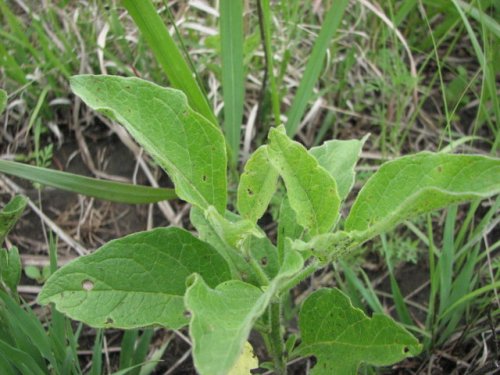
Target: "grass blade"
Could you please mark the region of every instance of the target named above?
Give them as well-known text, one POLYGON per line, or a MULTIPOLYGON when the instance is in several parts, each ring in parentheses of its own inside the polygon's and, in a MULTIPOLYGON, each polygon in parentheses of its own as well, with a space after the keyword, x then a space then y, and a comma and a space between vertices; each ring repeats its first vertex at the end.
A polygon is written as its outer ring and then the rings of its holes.
POLYGON ((291 106, 287 114, 288 119, 286 127, 288 135, 293 136, 297 131, 302 117, 305 111, 313 90, 322 70, 324 61, 324 57, 332 39, 336 32, 339 26, 349 2, 348 0, 339 0, 333 3, 326 16, 323 25, 314 45, 311 55, 309 59, 302 79, 291 106))
POLYGON ((261 31, 263 35, 263 39, 267 69, 270 84, 271 94, 271 98, 273 113, 275 120, 275 125, 276 127, 281 125, 280 97, 279 94, 274 73, 274 61, 271 43, 271 13, 269 0, 258 0, 257 4, 258 6, 261 31))
POLYGON ((240 143, 240 136, 243 113, 244 95, 243 41, 243 4, 242 0, 221 0, 219 7, 220 13, 220 28, 221 48, 222 70, 222 81, 224 105, 224 129, 226 137, 231 153, 231 159, 233 164, 237 162, 240 143))
POLYGON ((176 195, 173 189, 157 188, 150 187, 97 179, 49 169, 32 166, 16 162, 0 160, 0 172, 27 179, 42 184, 92 197, 115 202, 133 204, 138 204, 153 203, 165 200, 175 199, 176 195))
POLYGON ((148 44, 152 50, 158 62, 166 74, 172 86, 183 91, 188 98, 191 107, 215 124, 217 124, 217 120, 204 94, 193 75, 193 73, 174 41, 156 10, 151 0, 135 1, 137 0, 124 0, 123 4, 134 20, 148 44))

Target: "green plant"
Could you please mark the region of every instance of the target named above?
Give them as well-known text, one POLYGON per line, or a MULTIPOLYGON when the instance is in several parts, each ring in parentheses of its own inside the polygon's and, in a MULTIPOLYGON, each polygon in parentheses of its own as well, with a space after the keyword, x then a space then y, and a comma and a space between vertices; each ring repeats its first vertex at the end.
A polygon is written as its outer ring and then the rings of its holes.
MULTIPOLYGON (((78 341, 83 325, 79 324, 78 328, 73 330, 71 320, 52 308, 50 322, 42 323, 38 315, 18 296, 17 289, 21 276, 21 260, 17 248, 13 247, 9 250, 0 248, 0 373, 6 375, 29 374, 69 374, 80 375, 86 372, 81 369, 77 353, 78 341)), ((124 335, 121 348, 119 368, 113 375, 137 374, 146 375, 153 371, 158 359, 166 349, 168 341, 152 353, 150 360, 146 360, 149 345, 153 336, 153 329, 147 329, 139 336, 138 330, 129 330, 124 335)), ((28 200, 22 196, 16 196, 0 212, 0 244, 23 213, 28 200)), ((30 277, 43 280, 57 269, 57 259, 56 240, 50 235, 49 244, 50 265, 43 268, 43 273, 36 267, 25 267, 25 273, 30 277)), ((102 332, 98 330, 93 348, 92 365, 88 373, 93 374, 101 374, 103 349, 102 340, 102 332)))
POLYGON ((352 374, 362 362, 377 365, 387 365, 419 353, 421 346, 413 336, 387 316, 378 313, 370 319, 351 305, 347 297, 336 289, 323 289, 314 293, 304 302, 299 315, 302 342, 285 350, 282 320, 282 304, 290 290, 315 271, 352 253, 370 239, 392 228, 408 218, 471 199, 483 199, 500 193, 500 160, 482 156, 421 153, 396 159, 386 163, 370 178, 356 198, 347 218, 339 223, 341 206, 354 184, 354 168, 365 140, 329 141, 309 151, 286 135, 284 125, 270 129, 268 144, 258 148, 247 162, 239 181, 236 204, 239 214, 227 211, 226 143, 220 129, 191 108, 182 92, 161 87, 137 78, 83 75, 71 78, 72 89, 89 106, 119 121, 172 178, 178 197, 191 204, 191 221, 198 232, 198 238, 183 229, 170 227, 137 233, 109 242, 93 254, 79 258, 54 273, 48 280, 39 296, 40 304, 54 303, 57 309, 71 317, 96 327, 134 328, 155 325, 176 329, 189 325, 195 365, 200 374, 226 374, 235 366, 252 329, 261 332, 277 373, 286 373, 286 361, 292 357, 314 355, 319 360, 313 371, 317 374, 352 374), (287 191, 280 206, 276 247, 257 224, 275 193, 281 178, 287 191))

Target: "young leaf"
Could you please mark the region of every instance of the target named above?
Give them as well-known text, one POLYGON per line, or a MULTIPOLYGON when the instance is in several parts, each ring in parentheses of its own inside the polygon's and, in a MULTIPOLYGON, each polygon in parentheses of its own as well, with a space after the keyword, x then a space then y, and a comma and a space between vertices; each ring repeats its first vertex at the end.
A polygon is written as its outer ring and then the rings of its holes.
POLYGON ((386 163, 370 178, 360 192, 345 222, 345 231, 360 231, 357 235, 366 240, 380 233, 388 230, 407 218, 441 208, 451 204, 479 198, 485 198, 500 193, 500 160, 483 156, 424 153, 400 158, 386 163))
POLYGON ((224 137, 217 127, 189 107, 185 95, 180 91, 161 87, 149 82, 136 78, 128 78, 109 76, 80 75, 71 78, 72 90, 92 108, 109 114, 124 126, 131 134, 156 160, 167 172, 173 180, 178 197, 204 209, 213 204, 219 212, 224 213, 226 202, 226 154, 224 137))
POLYGON ((28 201, 26 197, 20 196, 15 196, 0 212, 0 244, 2 244, 5 238, 9 232, 15 224, 19 219, 24 211, 28 201))
POLYGON ((192 316, 190 324, 190 334, 193 345, 193 357, 196 368, 201 375, 226 374, 234 365, 238 359, 254 323, 264 312, 278 289, 283 283, 298 272, 303 266, 302 256, 295 252, 289 252, 278 275, 268 286, 265 292, 254 286, 237 280, 232 280, 221 284, 212 290, 199 275, 194 275, 186 292, 185 303, 192 316))
POLYGON ((304 228, 300 226, 297 222, 296 214, 290 205, 287 197, 285 196, 282 200, 280 208, 279 215, 277 234, 277 245, 280 262, 283 260, 285 251, 285 244, 287 239, 294 240, 300 238, 304 231, 304 228))
POLYGON ((156 324, 175 329, 184 326, 188 320, 184 313, 183 299, 186 288, 185 283, 188 276, 196 272, 203 276, 209 286, 214 287, 223 281, 230 279, 230 272, 224 259, 208 244, 199 240, 183 229, 171 227, 133 234, 107 243, 93 254, 79 258, 55 272, 46 283, 38 299, 43 305, 52 302, 56 304, 57 309, 74 319, 82 321, 94 327, 115 327, 128 329, 156 324))
MULTIPOLYGON (((241 279, 250 283, 257 285, 258 281, 259 280, 251 278, 252 273, 250 265, 245 261, 242 253, 233 247, 227 244, 223 238, 219 236, 217 231, 207 219, 201 209, 193 206, 190 211, 190 220, 191 222, 198 232, 199 238, 213 246, 216 250, 226 261, 229 264, 233 278, 237 279, 241 279)), ((226 212, 226 216, 231 220, 230 212, 226 212)))
POLYGON ((241 244, 250 236, 255 236, 260 238, 265 236, 263 233, 255 224, 248 220, 237 217, 233 220, 230 220, 216 211, 213 207, 209 207, 205 212, 205 215, 211 226, 217 233, 221 239, 230 246, 236 248, 240 248, 241 244))
MULTIPOLYGON (((190 213, 190 219, 192 223, 197 230, 201 239, 212 245, 227 262, 232 269, 233 278, 242 280, 253 285, 260 285, 260 280, 240 249, 228 244, 226 237, 222 232, 220 227, 212 221, 209 221, 201 210, 192 206, 190 213)), ((248 254, 250 255, 260 263, 267 276, 274 277, 278 271, 279 265, 277 253, 276 249, 267 237, 256 237, 252 235, 248 235, 245 240, 244 246, 248 248, 248 254)), ((242 221, 241 217, 228 211, 225 216, 227 222, 237 223, 238 221, 242 221)))
POLYGON ((2 89, 0 89, 0 115, 2 114, 5 109, 7 104, 7 100, 8 96, 6 91, 2 89))
POLYGON ((268 150, 269 158, 283 179, 287 190, 290 205, 296 213, 298 223, 310 231, 312 235, 328 232, 336 222, 339 214, 340 200, 335 181, 325 169, 319 165, 316 159, 300 144, 289 139, 285 133, 284 125, 270 130, 269 137, 270 141, 268 150))
POLYGON ((279 175, 278 172, 269 161, 267 145, 263 145, 256 150, 245 164, 244 171, 240 179, 237 195, 237 208, 241 215, 255 223, 265 212, 276 190, 279 175))
POLYGON ((297 239, 290 244, 292 248, 298 251, 313 255, 324 263, 335 261, 343 257, 355 248, 359 243, 356 237, 350 233, 342 231, 336 231, 332 233, 326 233, 312 237, 309 241, 305 242, 297 239))
POLYGON ((309 151, 318 161, 321 166, 326 169, 335 180, 337 184, 338 193, 342 202, 345 199, 352 188, 355 180, 355 173, 354 168, 358 160, 367 137, 366 135, 362 140, 336 140, 328 141, 317 147, 311 148, 309 151))
POLYGON ((11 291, 16 291, 17 286, 19 283, 21 276, 22 267, 21 263, 21 259, 17 248, 13 246, 10 250, 0 248, 0 279, 8 286, 11 291))
POLYGON ((302 356, 313 355, 317 358, 317 363, 310 374, 317 375, 347 375, 356 374, 360 362, 378 366, 389 365, 419 353, 422 347, 418 342, 409 332, 385 315, 375 314, 372 318, 368 318, 361 310, 353 307, 347 296, 337 289, 321 289, 312 294, 305 300, 300 312, 299 323, 302 338, 302 342, 297 350, 297 354, 302 356))

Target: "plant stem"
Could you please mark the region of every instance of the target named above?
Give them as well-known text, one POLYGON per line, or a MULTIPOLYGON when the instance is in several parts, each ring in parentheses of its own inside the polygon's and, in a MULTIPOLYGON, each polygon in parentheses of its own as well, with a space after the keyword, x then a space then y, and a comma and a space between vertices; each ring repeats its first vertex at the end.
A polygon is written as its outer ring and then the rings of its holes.
POLYGON ((279 300, 271 303, 269 308, 270 320, 270 325, 271 331, 269 335, 271 350, 273 358, 274 364, 274 370, 277 375, 286 375, 287 372, 285 356, 285 347, 281 331, 281 301, 279 300))
POLYGON ((296 275, 282 286, 279 291, 279 294, 290 290, 306 278, 315 272, 320 266, 320 262, 316 259, 314 259, 311 263, 304 268, 296 275))

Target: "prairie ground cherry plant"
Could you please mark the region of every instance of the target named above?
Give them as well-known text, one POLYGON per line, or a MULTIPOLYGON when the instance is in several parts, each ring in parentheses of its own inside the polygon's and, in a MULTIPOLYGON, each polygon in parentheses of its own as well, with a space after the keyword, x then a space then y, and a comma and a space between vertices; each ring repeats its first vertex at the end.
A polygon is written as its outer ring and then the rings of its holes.
POLYGON ((275 373, 285 374, 288 359, 313 355, 317 360, 313 374, 354 374, 361 362, 377 366, 388 365, 419 353, 421 345, 407 330, 386 315, 376 314, 370 317, 351 305, 349 298, 338 289, 323 288, 311 294, 302 304, 299 315, 300 343, 285 341, 282 323, 282 306, 287 294, 307 276, 362 247, 366 241, 394 227, 404 220, 455 203, 491 196, 500 193, 500 161, 489 157, 423 152, 386 162, 364 185, 345 219, 340 216, 342 206, 355 181, 354 168, 365 140, 331 140, 309 150, 288 137, 283 126, 271 128, 267 141, 250 156, 239 179, 235 212, 228 211, 227 154, 225 138, 216 125, 192 109, 183 93, 136 78, 82 75, 71 78, 71 88, 88 106, 118 121, 172 178, 177 196, 191 204, 190 219, 198 234, 174 227, 158 228, 110 241, 95 252, 67 264, 50 277, 39 296, 40 304, 54 303, 57 309, 72 318, 96 327, 114 327, 126 329, 149 326, 160 326, 173 329, 189 326, 195 366, 200 375, 228 374, 250 358, 251 351, 244 350, 251 330, 258 331, 264 339, 275 373), (274 244, 258 224, 276 192, 285 188, 279 209, 278 236, 274 244))
POLYGON ((499 370, 497 337, 499 264, 493 257, 500 247, 495 231, 499 218, 500 159, 492 157, 500 148, 500 114, 495 43, 500 36, 499 7, 493 0, 461 1, 283 0, 154 1, 150 0, 29 2, 0 0, 0 87, 0 111, 0 190, 12 200, 0 211, 0 269, 0 375, 36 374, 47 375, 190 373, 205 375, 293 374, 336 375, 375 374, 378 366, 391 366, 398 373, 470 373, 478 363, 480 373, 499 370), (404 284, 395 274, 408 253, 421 256, 418 276, 404 284), (78 198, 79 214, 72 196, 59 208, 59 199, 46 185, 102 200, 141 206, 131 208, 78 198), (363 252, 377 258, 377 272, 366 276, 368 261, 363 252), (168 176, 174 188, 155 187, 168 176), (84 221, 89 223, 88 238, 80 236, 84 221), (24 185, 2 173, 37 183, 24 185), (146 178, 152 186, 136 185, 136 179, 146 178), (8 235, 18 219, 23 229, 8 235), (121 211, 137 213, 130 221, 121 211), (157 217, 153 203, 158 203, 162 216, 157 217), (430 213, 449 207, 442 216, 430 213), (441 150, 411 154, 412 150, 441 150), (119 168, 107 168, 118 159, 119 168))

